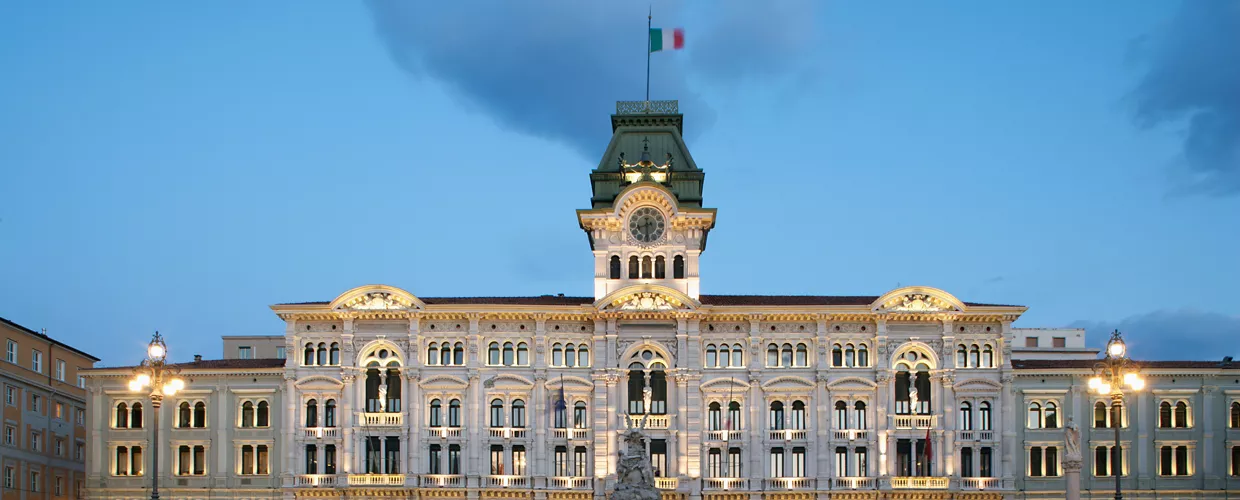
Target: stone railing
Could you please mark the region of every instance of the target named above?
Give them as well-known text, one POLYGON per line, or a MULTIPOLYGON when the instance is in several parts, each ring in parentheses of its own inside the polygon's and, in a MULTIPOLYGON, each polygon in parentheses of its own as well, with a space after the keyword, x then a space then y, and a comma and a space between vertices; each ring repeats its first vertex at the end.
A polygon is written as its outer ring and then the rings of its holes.
POLYGON ((706 441, 717 441, 721 442, 726 441, 739 441, 744 439, 744 432, 740 430, 715 430, 706 432, 706 441))
POLYGON ((593 477, 574 477, 566 476, 564 477, 554 477, 550 478, 549 484, 552 489, 573 490, 593 490, 593 477))
POLYGON ((937 419, 937 415, 892 415, 894 429, 931 429, 935 427, 935 423, 937 419))
POLYGON ((527 430, 524 428, 496 427, 489 428, 489 437, 496 438, 510 439, 517 438, 519 439, 527 437, 527 430))
POLYGON ((769 440, 783 440, 787 441, 796 440, 806 440, 808 437, 808 431, 803 429, 786 429, 782 430, 769 430, 769 440))
POLYGON ((440 438, 461 437, 463 434, 463 429, 460 427, 431 427, 424 430, 426 438, 440 438))
POLYGON ((832 479, 832 489, 875 489, 876 485, 876 478, 868 477, 836 477, 832 479))
POLYGON ((945 477, 915 476, 910 477, 906 476, 900 477, 891 477, 891 487, 894 489, 947 489, 949 486, 949 478, 945 477))
POLYGON ((657 489, 666 490, 676 490, 678 487, 678 478, 660 477, 655 477, 655 485, 657 489))
POLYGON ((338 476, 325 474, 301 474, 296 476, 294 483, 296 487, 335 487, 338 483, 338 476))
POLYGON ((403 414, 392 412, 362 412, 359 419, 362 426, 377 427, 400 427, 403 423, 403 414))
POLYGON ((308 438, 320 439, 327 438, 338 438, 340 434, 339 428, 333 427, 313 427, 309 428, 304 428, 304 436, 308 438))
POLYGON ((869 435, 869 430, 865 429, 835 429, 832 434, 836 440, 867 440, 869 435))
POLYGON ((994 489, 1000 487, 1000 478, 984 477, 965 477, 960 479, 960 488, 963 490, 977 490, 994 489))
POLYGON ((463 475, 455 474, 424 474, 419 477, 418 483, 420 487, 448 487, 457 488, 466 486, 465 478, 463 475))
POLYGON ((815 489, 815 482, 814 478, 800 477, 785 477, 783 478, 770 478, 764 479, 764 490, 811 490, 815 489))
POLYGON ((351 486, 403 486, 405 481, 405 474, 349 474, 347 483, 351 486))
POLYGON ((633 428, 641 427, 643 418, 646 420, 645 425, 647 429, 664 430, 670 428, 670 417, 667 415, 649 415, 647 419, 645 415, 629 415, 629 425, 633 428))
POLYGON ((590 429, 576 428, 554 428, 553 437, 559 439, 588 439, 590 436, 590 429))
POLYGON ((616 115, 645 114, 678 114, 678 100, 657 100, 655 101, 617 101, 616 106, 616 115))
POLYGON ((968 431, 958 431, 958 439, 961 441, 994 441, 994 431, 974 431, 970 430, 968 431))
POLYGON ((748 490, 748 478, 725 478, 715 477, 713 478, 703 478, 703 489, 720 491, 725 490, 748 490))
POLYGON ((529 483, 529 479, 527 476, 507 475, 490 475, 486 477, 486 483, 488 487, 500 487, 504 488, 513 487, 527 487, 529 483))

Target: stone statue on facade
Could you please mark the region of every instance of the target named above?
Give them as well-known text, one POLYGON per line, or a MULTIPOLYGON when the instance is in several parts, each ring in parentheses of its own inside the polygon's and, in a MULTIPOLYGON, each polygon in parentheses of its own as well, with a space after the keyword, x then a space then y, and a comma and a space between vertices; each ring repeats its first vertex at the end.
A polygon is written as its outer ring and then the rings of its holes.
POLYGON ((381 377, 378 389, 378 412, 385 412, 387 391, 387 375, 385 374, 381 377))
MULTIPOLYGON (((630 425, 622 437, 626 447, 617 466, 617 483, 609 500, 661 500, 661 492, 656 488, 650 458, 646 450, 646 437, 641 427, 634 427, 630 425)), ((641 425, 645 424, 644 417, 641 425)))
POLYGON ((1079 461, 1082 459, 1080 445, 1080 433, 1079 428, 1072 418, 1069 418, 1065 429, 1066 452, 1065 457, 1066 461, 1079 461))

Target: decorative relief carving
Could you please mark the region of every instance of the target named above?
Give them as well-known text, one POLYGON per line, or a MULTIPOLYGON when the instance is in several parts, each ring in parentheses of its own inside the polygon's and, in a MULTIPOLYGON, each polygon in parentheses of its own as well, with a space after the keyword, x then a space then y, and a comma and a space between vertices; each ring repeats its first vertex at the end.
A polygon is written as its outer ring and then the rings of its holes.
POLYGON ((683 305, 678 299, 654 292, 640 292, 628 296, 613 302, 612 307, 623 311, 667 311, 683 307, 683 305))
POLYGON ((749 331, 749 325, 735 322, 712 322, 701 326, 700 331, 704 334, 715 334, 738 333, 747 334, 749 331))
POLYGON ((1001 328, 996 324, 963 324, 955 327, 955 332, 974 335, 995 335, 1001 332, 1001 328), (960 332, 960 327, 964 327, 964 331, 960 332), (985 330, 990 327, 990 332, 985 330))
POLYGON ((769 332, 778 333, 812 333, 816 332, 816 326, 808 323, 777 323, 775 324, 767 325, 761 330, 765 333, 769 332), (774 326, 774 330, 770 329, 774 326))
POLYGON ((463 332, 468 330, 468 321, 464 320, 451 320, 447 321, 432 321, 420 326, 422 334, 430 334, 444 332, 463 332))
POLYGON ((670 341, 659 341, 660 346, 661 345, 670 353, 673 358, 679 358, 678 353, 678 343, 674 340, 670 341))
POLYGON ((943 300, 927 294, 915 293, 911 293, 895 297, 882 304, 879 309, 891 311, 910 312, 938 312, 955 310, 955 307, 943 300))
POLYGON ((398 295, 387 292, 373 292, 360 295, 340 305, 340 309, 359 310, 407 310, 413 308, 413 303, 406 298, 398 295))
POLYGON ((498 321, 488 322, 484 319, 479 329, 488 332, 523 333, 532 332, 532 325, 525 322, 503 321, 498 321))
POLYGON ((841 322, 837 323, 832 323, 828 328, 828 335, 831 335, 843 333, 853 333, 872 334, 876 332, 876 327, 871 324, 855 322, 841 322))

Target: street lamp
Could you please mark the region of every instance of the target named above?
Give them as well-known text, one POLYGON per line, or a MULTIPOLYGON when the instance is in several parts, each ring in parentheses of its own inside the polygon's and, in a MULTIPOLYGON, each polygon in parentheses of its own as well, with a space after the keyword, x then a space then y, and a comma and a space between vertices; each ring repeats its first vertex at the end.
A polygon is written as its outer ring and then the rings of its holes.
POLYGON ((184 381, 176 376, 179 371, 176 367, 166 364, 167 347, 161 335, 156 331, 147 348, 147 356, 134 371, 134 377, 129 381, 128 385, 131 392, 138 392, 150 388, 149 396, 153 410, 154 434, 151 448, 152 452, 151 500, 159 500, 158 484, 159 472, 159 451, 162 446, 159 436, 160 408, 164 396, 171 396, 185 387, 184 381))
POLYGON ((1111 400, 1112 425, 1115 430, 1115 449, 1111 466, 1115 479, 1115 500, 1122 500, 1121 483, 1121 472, 1116 462, 1122 465, 1122 449, 1120 436, 1121 416, 1121 409, 1124 397, 1123 390, 1125 386, 1132 391, 1141 391, 1146 383, 1137 373, 1138 367, 1127 355, 1127 349, 1119 331, 1115 329, 1106 347, 1106 357, 1094 366, 1095 376, 1089 379, 1088 384, 1089 389, 1100 395, 1109 396, 1111 400))

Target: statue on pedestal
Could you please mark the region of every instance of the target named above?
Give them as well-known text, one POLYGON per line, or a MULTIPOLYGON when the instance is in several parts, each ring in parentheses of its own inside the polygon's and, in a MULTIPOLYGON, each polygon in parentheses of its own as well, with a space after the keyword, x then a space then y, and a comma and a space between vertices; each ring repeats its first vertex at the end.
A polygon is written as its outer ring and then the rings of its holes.
POLYGON ((1080 462, 1082 458, 1080 446, 1080 433, 1079 428, 1072 418, 1069 418, 1065 430, 1065 442, 1066 446, 1065 461, 1075 461, 1080 462))
POLYGON ((649 412, 650 395, 646 392, 643 396, 646 413, 638 427, 633 427, 631 415, 625 420, 629 428, 623 433, 622 438, 625 444, 625 448, 617 466, 617 482, 614 490, 610 496, 610 500, 661 500, 661 493, 654 484, 654 475, 649 455, 646 449, 646 437, 642 429, 645 425, 649 412))

